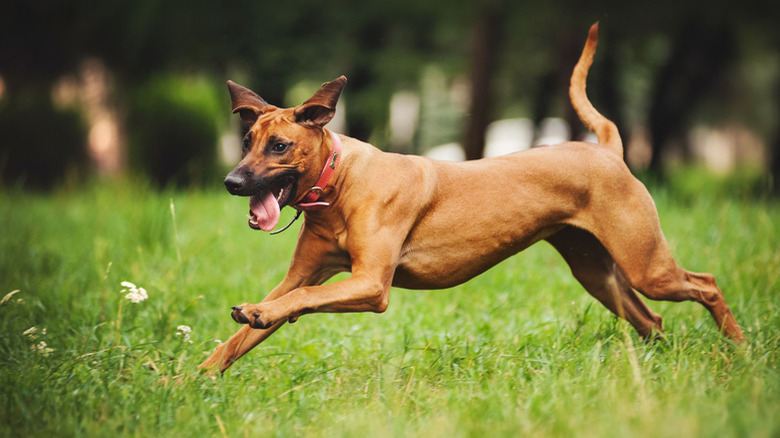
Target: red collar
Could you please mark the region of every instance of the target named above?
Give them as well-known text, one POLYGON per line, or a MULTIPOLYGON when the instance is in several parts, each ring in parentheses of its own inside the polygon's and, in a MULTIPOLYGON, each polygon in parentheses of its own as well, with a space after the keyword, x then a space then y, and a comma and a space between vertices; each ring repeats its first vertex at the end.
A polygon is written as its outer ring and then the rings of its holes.
POLYGON ((301 201, 295 205, 296 208, 301 209, 321 210, 329 206, 329 202, 319 201, 324 189, 330 181, 340 161, 341 155, 341 141, 338 135, 332 131, 328 131, 331 135, 333 142, 333 149, 331 154, 326 162, 318 180, 301 201))

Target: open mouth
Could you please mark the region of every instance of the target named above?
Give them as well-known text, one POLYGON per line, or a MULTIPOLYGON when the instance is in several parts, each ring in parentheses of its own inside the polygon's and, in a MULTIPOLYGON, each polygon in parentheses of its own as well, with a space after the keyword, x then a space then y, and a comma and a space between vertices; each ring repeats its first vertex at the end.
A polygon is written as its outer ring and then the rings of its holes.
POLYGON ((268 232, 273 230, 278 223, 281 209, 287 204, 294 194, 296 187, 296 179, 290 176, 286 176, 278 179, 259 192, 250 196, 250 209, 248 217, 248 224, 251 228, 268 232))

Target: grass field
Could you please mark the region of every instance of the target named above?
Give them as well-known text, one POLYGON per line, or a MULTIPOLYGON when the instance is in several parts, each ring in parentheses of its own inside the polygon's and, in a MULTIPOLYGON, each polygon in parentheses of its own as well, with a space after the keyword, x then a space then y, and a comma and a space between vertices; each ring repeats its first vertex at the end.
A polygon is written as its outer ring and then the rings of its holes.
POLYGON ((246 301, 258 301, 284 276, 295 240, 295 230, 273 237, 246 227, 247 201, 220 191, 155 191, 142 184, 122 182, 63 190, 47 195, 0 191, 0 298, 17 290, 0 305, 0 436, 223 436, 390 437, 551 436, 603 437, 780 436, 780 209, 778 204, 743 196, 743 192, 698 176, 697 182, 652 189, 665 231, 678 261, 688 269, 714 273, 749 341, 738 347, 721 337, 707 312, 697 304, 648 303, 664 317, 667 340, 647 345, 583 291, 550 245, 541 243, 466 284, 446 291, 393 291, 386 314, 311 315, 285 327, 215 380, 196 372, 197 363, 239 327, 229 317, 229 306, 246 301), (148 291, 148 300, 134 303, 124 298, 122 281, 132 282, 148 291), (178 326, 190 326, 189 342, 178 326))

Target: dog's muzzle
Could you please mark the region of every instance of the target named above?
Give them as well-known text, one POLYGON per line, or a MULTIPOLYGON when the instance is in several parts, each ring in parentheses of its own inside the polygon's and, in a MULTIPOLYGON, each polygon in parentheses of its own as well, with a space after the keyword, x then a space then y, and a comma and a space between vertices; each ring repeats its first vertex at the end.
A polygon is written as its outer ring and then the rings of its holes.
POLYGON ((250 172, 237 168, 235 168, 227 175, 224 181, 225 186, 230 194, 240 196, 251 196, 254 192, 250 187, 250 183, 251 177, 250 172))
POLYGON ((272 179, 258 179, 250 172, 242 168, 236 168, 226 176, 224 183, 228 191, 234 195, 250 197, 248 223, 251 228, 266 231, 272 231, 278 223, 281 209, 293 198, 297 185, 297 178, 292 175, 281 175, 272 179))

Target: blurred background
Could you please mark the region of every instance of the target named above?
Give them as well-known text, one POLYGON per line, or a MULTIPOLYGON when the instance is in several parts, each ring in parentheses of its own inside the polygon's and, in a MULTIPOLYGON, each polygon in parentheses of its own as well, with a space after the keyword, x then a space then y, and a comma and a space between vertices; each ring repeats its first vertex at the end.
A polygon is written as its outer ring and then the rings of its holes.
POLYGON ((367 141, 385 150, 451 159, 475 159, 544 144, 588 137, 568 102, 567 84, 591 24, 600 20, 600 44, 588 84, 589 96, 599 110, 619 125, 631 169, 660 177, 678 164, 695 164, 723 174, 747 168, 759 175, 763 189, 775 192, 780 158, 780 3, 760 0, 692 2, 680 1, 629 2, 616 0, 572 1, 450 0, 332 1, 96 0, 47 1, 5 0, 0 8, 0 180, 7 186, 36 189, 131 174, 147 178, 160 186, 221 186, 221 174, 239 159, 241 128, 231 114, 225 82, 228 78, 251 88, 271 103, 283 106, 299 105, 324 82, 343 74, 349 78, 336 119, 329 126, 336 131, 367 141))

